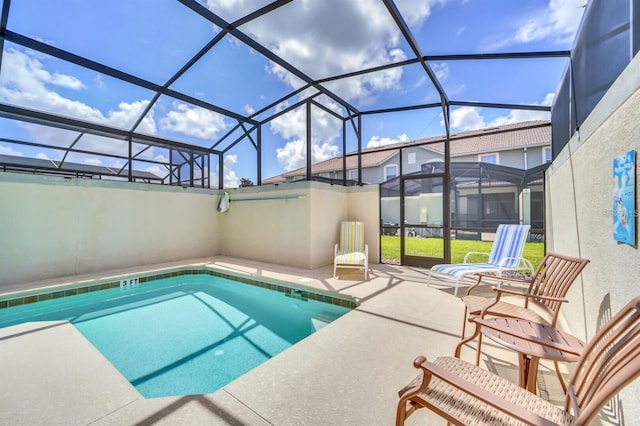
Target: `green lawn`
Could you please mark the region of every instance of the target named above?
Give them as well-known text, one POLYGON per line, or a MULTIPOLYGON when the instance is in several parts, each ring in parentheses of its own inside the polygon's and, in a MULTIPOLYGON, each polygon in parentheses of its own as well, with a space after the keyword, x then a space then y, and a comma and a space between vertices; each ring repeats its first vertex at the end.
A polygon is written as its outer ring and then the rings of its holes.
MULTIPOLYGON (((439 257, 443 256, 442 240, 435 238, 406 238, 405 241, 407 254, 418 256, 439 257)), ((492 242, 488 241, 451 240, 452 260, 453 263, 461 263, 466 253, 471 252, 483 252, 487 253, 491 250, 492 242)), ((382 236, 381 241, 381 255, 382 259, 400 259, 400 237, 396 236, 382 236)), ((524 257, 533 263, 534 268, 536 268, 544 256, 544 244, 540 242, 530 242, 525 244, 524 257)), ((475 261, 485 261, 486 257, 477 257, 475 261)), ((474 261, 473 257, 469 261, 474 261)))

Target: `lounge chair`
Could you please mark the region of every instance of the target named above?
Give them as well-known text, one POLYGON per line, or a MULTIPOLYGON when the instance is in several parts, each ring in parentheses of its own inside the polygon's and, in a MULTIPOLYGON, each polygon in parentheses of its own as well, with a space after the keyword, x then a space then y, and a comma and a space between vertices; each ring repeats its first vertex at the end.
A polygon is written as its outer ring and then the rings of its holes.
POLYGON ((406 418, 419 408, 428 408, 451 423, 459 425, 476 424, 588 425, 612 397, 640 375, 640 296, 631 301, 597 332, 593 339, 586 346, 578 359, 570 380, 564 408, 559 407, 505 379, 472 364, 454 357, 440 357, 429 363, 423 355, 414 360, 414 367, 421 370, 421 374, 400 391, 400 400, 397 407, 396 425, 403 425, 406 418))
POLYGON ((337 276, 336 272, 337 268, 351 268, 364 269, 365 280, 368 280, 368 245, 364 243, 364 225, 362 222, 350 221, 341 221, 339 243, 335 243, 334 258, 334 267, 333 276, 337 276))
MULTIPOLYGON (((561 307, 566 301, 565 296, 572 284, 590 261, 586 259, 576 258, 548 252, 532 276, 530 282, 518 279, 501 277, 499 282, 514 285, 526 286, 528 290, 524 292, 501 288, 492 288, 496 293, 493 299, 472 294, 479 284, 484 280, 495 281, 498 277, 479 274, 476 284, 470 287, 462 298, 465 308, 461 338, 464 339, 468 315, 478 315, 482 318, 488 316, 515 317, 550 325, 555 328, 561 307), (519 305, 502 300, 503 295, 521 299, 523 303, 519 305)), ((557 374, 564 392, 566 388, 557 364, 555 364, 557 374)), ((477 350, 476 366, 479 362, 481 339, 480 334, 477 350)))
POLYGON ((434 265, 430 270, 427 285, 431 285, 433 278, 438 278, 446 283, 451 282, 454 286, 454 296, 457 296, 458 288, 463 285, 465 278, 478 273, 495 274, 500 278, 505 271, 516 271, 527 270, 533 274, 533 268, 532 263, 522 256, 530 225, 508 225, 502 224, 498 226, 490 253, 469 252, 465 256, 462 264, 442 264, 434 265), (473 255, 484 255, 489 258, 485 263, 468 263, 469 258, 473 255))

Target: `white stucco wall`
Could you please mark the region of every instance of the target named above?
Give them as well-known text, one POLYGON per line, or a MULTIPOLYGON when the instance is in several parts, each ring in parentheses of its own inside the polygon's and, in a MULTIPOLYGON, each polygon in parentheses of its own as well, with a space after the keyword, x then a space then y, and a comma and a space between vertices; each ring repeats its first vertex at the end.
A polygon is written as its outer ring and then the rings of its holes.
POLYGON ((379 186, 345 187, 305 181, 287 184, 229 190, 232 199, 230 211, 223 213, 216 211, 222 191, 188 188, 7 173, 0 173, 0 291, 4 285, 174 261, 220 255, 224 255, 313 269, 333 263, 333 247, 338 239, 339 222, 343 220, 359 220, 365 222, 365 240, 370 249, 369 259, 372 264, 379 260, 379 186))
POLYGON ((219 252, 217 234, 219 228, 215 210, 218 197, 210 191, 153 185, 29 175, 10 173, 0 173, 0 284, 39 280, 57 277, 213 255, 219 252))
MULTIPOLYGON (((553 163, 547 173, 546 188, 547 226, 547 250, 588 258, 591 262, 568 294, 569 303, 562 308, 562 313, 569 327, 574 334, 588 340, 596 332, 598 324, 615 313, 632 298, 640 295, 640 259, 637 242, 635 247, 614 241, 612 209, 613 186, 612 165, 614 158, 634 148, 639 155, 640 143, 640 56, 636 56, 580 128, 579 135, 575 135, 553 163)), ((622 409, 616 415, 626 420, 626 424, 636 424, 633 420, 640 418, 640 379, 636 381, 621 394, 622 409)), ((636 199, 638 199, 638 183, 640 176, 636 162, 636 199)))
POLYGON ((228 190, 232 199, 230 211, 221 215, 221 254, 230 256, 313 269, 333 262, 333 246, 337 242, 340 220, 359 220, 365 222, 365 241, 369 246, 369 260, 373 263, 379 260, 379 232, 378 228, 379 206, 377 185, 358 187, 345 187, 314 182, 300 181, 285 184, 233 189, 228 190))

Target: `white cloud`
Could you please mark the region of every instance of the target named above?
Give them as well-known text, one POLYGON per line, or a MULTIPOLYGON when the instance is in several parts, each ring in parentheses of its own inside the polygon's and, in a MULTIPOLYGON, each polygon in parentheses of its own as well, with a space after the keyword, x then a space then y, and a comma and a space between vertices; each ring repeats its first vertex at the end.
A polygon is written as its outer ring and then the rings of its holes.
MULTIPOLYGON (((238 156, 234 154, 228 154, 223 158, 224 171, 223 182, 224 188, 238 188, 240 185, 240 177, 236 173, 234 168, 238 161, 238 156)), ((219 173, 219 169, 216 165, 215 172, 211 171, 209 175, 211 187, 216 189, 218 186, 219 173)))
POLYGON ((487 126, 483 116, 481 114, 481 108, 475 107, 459 107, 461 108, 456 108, 451 111, 450 124, 452 131, 468 131, 486 127, 487 126))
MULTIPOLYGON (((395 23, 382 3, 376 0, 352 0, 340 3, 340 11, 336 14, 335 3, 328 1, 301 1, 285 6, 259 19, 243 25, 242 30, 312 78, 321 78, 406 59, 406 53, 400 49, 402 37, 395 23)), ((361 76, 350 78, 348 82, 335 82, 331 84, 349 101, 358 100, 368 102, 378 93, 398 88, 402 73, 402 69, 390 69, 371 76, 361 76)), ((411 0, 399 0, 398 6, 408 24, 414 28, 420 26, 429 15, 433 6, 446 0, 429 0, 418 2, 411 0)), ((207 0, 207 4, 213 11, 225 16, 238 16, 251 10, 248 0, 207 0)), ((269 71, 295 89, 300 87, 301 81, 275 64, 271 64, 269 71)))
POLYGON ((2 155, 6 155, 24 157, 23 153, 14 149, 14 148, 10 146, 0 145, 0 154, 2 155))
POLYGON ((574 37, 584 11, 587 0, 550 0, 549 4, 546 9, 539 14, 526 21, 519 29, 514 37, 514 41, 521 43, 525 43, 548 38, 553 38, 556 42, 563 43, 572 41, 574 37))
POLYGON ((169 164, 169 158, 168 158, 162 154, 157 155, 153 156, 153 160, 156 161, 169 164))
POLYGON ((397 6, 406 20, 408 25, 413 28, 419 28, 426 19, 431 13, 431 9, 438 4, 444 4, 447 0, 426 1, 404 0, 396 0, 397 6))
POLYGON ((227 124, 223 115, 195 106, 191 106, 181 102, 175 101, 172 106, 173 109, 160 119, 160 125, 162 129, 195 137, 200 139, 211 140, 222 130, 227 129, 227 124))
MULTIPOLYGON (((302 167, 306 164, 306 108, 297 108, 271 121, 270 125, 271 130, 274 134, 279 135, 287 141, 284 146, 276 150, 276 154, 279 164, 287 171, 302 167)), ((335 145, 337 138, 341 136, 342 123, 325 111, 317 108, 312 108, 311 124, 312 152, 312 163, 323 161, 336 156, 340 149, 335 145)), ((335 103, 323 97, 321 103, 340 114, 341 108, 335 103)), ((276 109, 281 111, 287 105, 281 105, 276 109)))
POLYGON ((404 142, 409 142, 409 137, 404 133, 395 138, 391 138, 376 136, 371 137, 371 138, 367 144, 367 148, 378 147, 380 146, 392 144, 404 142))
POLYGON ((240 178, 236 174, 235 170, 232 170, 236 164, 238 160, 237 155, 226 155, 223 161, 224 165, 224 170, 223 183, 225 187, 234 188, 239 187, 240 183, 240 178))
MULTIPOLYGON (((503 125, 536 120, 550 120, 550 113, 546 111, 518 110, 509 110, 506 115, 499 116, 488 122, 482 114, 483 109, 478 107, 460 107, 452 110, 450 122, 452 131, 458 132, 469 131, 489 127, 494 127, 503 125)), ((548 106, 552 104, 555 94, 549 92, 541 103, 534 103, 531 105, 543 105, 548 106)))
POLYGON ((88 158, 84 160, 83 163, 88 165, 99 166, 103 164, 101 160, 96 158, 88 158))
MULTIPOLYGON (((75 90, 80 93, 87 88, 86 84, 74 76, 57 72, 51 72, 46 69, 47 55, 23 51, 16 48, 7 48, 4 53, 2 71, 0 78, 0 101, 33 109, 124 129, 130 129, 149 105, 150 101, 146 99, 129 102, 120 102, 117 107, 104 112, 80 101, 67 98, 55 91, 60 88, 75 90)), ((203 139, 211 139, 227 126, 223 116, 201 108, 189 106, 180 102, 174 102, 170 111, 158 122, 163 129, 203 139)), ((20 122, 17 124, 28 132, 32 141, 45 143, 56 146, 68 147, 80 133, 51 127, 20 122)), ((128 156, 128 144, 125 140, 85 134, 76 145, 77 148, 107 154, 128 156)), ((157 134, 154 106, 134 131, 149 134, 157 134)), ((71 155, 67 161, 77 160, 89 164, 103 164, 102 160, 92 159, 86 160, 81 156, 71 155)), ((95 74, 91 84, 100 88, 106 87, 102 74, 95 74)), ((153 147, 142 153, 141 158, 150 159, 157 155, 153 147)), ((122 161, 105 158, 106 165, 118 167, 122 161)))
MULTIPOLYGON (((499 117, 489 123, 489 127, 491 127, 527 121, 540 120, 550 120, 550 113, 545 111, 517 110, 510 110, 508 115, 499 117)), ((553 93, 548 93, 540 105, 552 105, 555 94, 553 93)))
POLYGON ((104 78, 102 74, 98 73, 96 73, 94 77, 94 82, 98 88, 103 88, 105 87, 104 78))
POLYGON ((82 102, 74 101, 63 97, 49 87, 55 85, 71 88, 84 86, 80 83, 74 83, 77 79, 71 76, 64 76, 59 74, 55 77, 45 69, 41 61, 35 57, 13 48, 4 51, 2 73, 0 79, 0 100, 13 104, 89 120, 95 122, 104 122, 104 117, 98 109, 90 107, 82 102))
POLYGON ((550 113, 543 111, 517 110, 511 110, 507 116, 501 116, 491 121, 488 125, 488 127, 492 127, 528 121, 541 120, 550 120, 550 113))
POLYGON ((164 167, 157 165, 151 165, 144 170, 157 176, 161 178, 168 176, 168 170, 164 167))
POLYGON ((50 159, 47 154, 43 153, 38 153, 36 156, 36 158, 44 160, 50 160, 50 159))
MULTIPOLYGON (((14 48, 8 48, 4 53, 2 72, 0 79, 0 100, 8 103, 92 122, 99 123, 121 128, 130 128, 149 104, 149 100, 144 100, 119 103, 117 109, 113 109, 104 114, 98 109, 79 101, 66 98, 55 91, 59 87, 80 91, 88 86, 74 76, 46 71, 43 61, 46 58, 41 55, 28 53, 14 48)), ((72 132, 48 127, 21 123, 21 127, 25 128, 36 142, 45 142, 53 145, 68 146, 74 139, 69 136, 72 132)), ((152 110, 142 121, 137 130, 152 134, 156 132, 156 128, 152 110)), ((104 145, 101 150, 108 153, 113 153, 109 145, 104 145)), ((104 84, 99 77, 98 84, 104 84)))
MULTIPOLYGON (((305 166, 306 162, 306 142, 300 139, 296 139, 286 143, 284 147, 278 148, 276 151, 278 161, 281 166, 287 171, 293 170, 305 166)), ((334 145, 323 143, 312 145, 312 163, 323 161, 335 157, 338 153, 338 148, 334 145)))
POLYGON ((449 67, 448 63, 444 62, 439 62, 441 63, 432 63, 431 66, 436 76, 441 83, 446 81, 448 79, 449 71, 449 67))
MULTIPOLYGON (((243 26, 242 30, 263 45, 312 78, 320 78, 405 60, 408 53, 403 51, 402 36, 385 6, 377 0, 353 0, 340 3, 340 13, 336 13, 335 3, 328 1, 313 1, 301 0, 285 6, 243 26)), ((270 124, 271 131, 285 140, 284 145, 276 150, 278 162, 287 171, 306 165, 306 113, 304 107, 276 118, 270 124)), ((394 68, 367 75, 363 75, 325 84, 328 89, 340 94, 347 101, 370 105, 380 93, 401 90, 402 69, 394 68)), ((336 155, 340 152, 335 142, 341 137, 341 122, 315 107, 311 118, 312 138, 312 162, 323 161, 336 155)), ((427 0, 419 2, 412 0, 398 0, 397 5, 408 25, 415 28, 423 24, 430 14, 433 7, 448 0, 427 0)), ((229 19, 234 19, 255 9, 250 0, 207 0, 206 4, 214 12, 229 19)), ((305 83, 273 62, 265 69, 295 90, 305 83)), ((329 99, 318 99, 326 106, 341 113, 339 106, 329 99)), ((311 89, 299 95, 299 99, 309 95, 311 89)), ((446 74, 444 67, 438 71, 446 74)), ((281 111, 283 106, 275 109, 281 111)))
MULTIPOLYGON (((118 103, 118 110, 112 110, 108 112, 106 120, 110 125, 127 129, 132 127, 132 126, 142 113, 148 106, 150 100, 144 100, 130 103, 124 102, 118 103)), ((156 126, 154 118, 154 111, 152 108, 147 115, 143 119, 135 130, 135 131, 149 134, 156 134, 156 126)))

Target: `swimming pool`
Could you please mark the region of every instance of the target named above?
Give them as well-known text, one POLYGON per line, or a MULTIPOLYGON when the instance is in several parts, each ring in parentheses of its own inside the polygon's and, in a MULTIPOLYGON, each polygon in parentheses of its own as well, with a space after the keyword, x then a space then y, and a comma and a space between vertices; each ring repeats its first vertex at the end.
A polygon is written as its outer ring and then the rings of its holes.
MULTIPOLYGON (((308 336, 318 329, 349 311, 349 307, 312 300, 307 292, 285 288, 280 291, 240 283, 217 276, 198 274, 159 279, 142 284, 91 292, 0 309, 0 327, 31 321, 68 320, 147 398, 175 395, 203 394, 213 392, 253 368, 308 336)), ((319 294, 313 298, 323 299, 319 294)))

